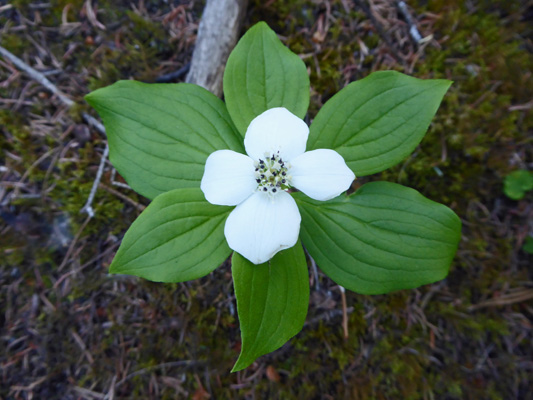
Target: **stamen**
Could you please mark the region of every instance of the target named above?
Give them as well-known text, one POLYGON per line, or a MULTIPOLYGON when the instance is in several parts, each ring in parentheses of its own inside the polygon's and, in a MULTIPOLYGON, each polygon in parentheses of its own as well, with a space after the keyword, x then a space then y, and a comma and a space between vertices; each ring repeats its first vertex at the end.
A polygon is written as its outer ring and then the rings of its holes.
POLYGON ((282 191, 287 191, 290 187, 290 176, 287 175, 290 165, 285 163, 280 156, 278 151, 275 153, 265 153, 265 159, 260 159, 254 163, 256 173, 255 177, 258 184, 258 189, 269 194, 271 197, 282 191))

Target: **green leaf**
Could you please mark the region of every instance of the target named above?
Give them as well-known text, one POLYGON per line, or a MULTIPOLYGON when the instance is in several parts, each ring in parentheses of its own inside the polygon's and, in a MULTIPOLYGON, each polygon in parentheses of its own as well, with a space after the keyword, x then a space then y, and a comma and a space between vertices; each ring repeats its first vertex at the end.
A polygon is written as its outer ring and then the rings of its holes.
POLYGON ((504 192, 506 196, 514 200, 519 200, 524 197, 526 192, 533 189, 533 173, 526 170, 518 170, 512 172, 505 177, 504 184, 504 192))
POLYGON ((277 349, 302 329, 306 317, 309 300, 309 282, 306 259, 301 245, 299 241, 294 247, 277 253, 269 262, 259 265, 255 265, 234 251, 232 259, 232 272, 242 339, 241 352, 232 372, 242 370, 248 366, 257 358, 277 349))
POLYGON ((374 182, 363 185, 353 196, 344 195, 328 202, 316 202, 299 193, 295 196, 302 215, 301 238, 310 254, 325 273, 341 286, 361 294, 380 294, 402 289, 413 288, 443 279, 447 274, 460 240, 461 223, 456 214, 445 206, 427 199, 413 189, 389 182, 374 182))
POLYGON ((175 190, 159 195, 142 213, 134 222, 126 233, 119 249, 110 267, 110 273, 135 275, 149 280, 161 282, 181 282, 203 277, 220 265, 229 255, 231 251, 228 246, 224 234, 224 223, 232 208, 212 205, 206 201, 199 187, 175 190))
POLYGON ((421 141, 451 82, 446 80, 421 80, 393 71, 376 72, 365 78, 350 84, 335 95, 322 107, 310 127, 310 135, 307 146, 309 150, 321 148, 330 148, 342 155, 350 168, 359 177, 382 171, 398 163, 410 154, 421 141))
POLYGON ((230 55, 225 70, 223 80, 224 96, 228 110, 236 126, 243 136, 252 120, 266 110, 276 107, 284 107, 302 119, 305 115, 309 104, 310 88, 309 79, 305 65, 299 57, 282 44, 275 33, 262 21, 251 27, 240 40, 230 55))
POLYGON ((524 251, 530 254, 533 254, 533 236, 528 236, 526 239, 524 244, 522 248, 523 250, 524 251))
POLYGON ((216 150, 227 149, 244 152, 242 141, 233 124, 223 102, 208 91, 198 86, 189 84, 146 84, 134 81, 121 81, 86 95, 86 99, 98 112, 104 121, 110 148, 110 161, 135 191, 151 199, 162 193, 178 188, 199 187, 208 155, 216 150))

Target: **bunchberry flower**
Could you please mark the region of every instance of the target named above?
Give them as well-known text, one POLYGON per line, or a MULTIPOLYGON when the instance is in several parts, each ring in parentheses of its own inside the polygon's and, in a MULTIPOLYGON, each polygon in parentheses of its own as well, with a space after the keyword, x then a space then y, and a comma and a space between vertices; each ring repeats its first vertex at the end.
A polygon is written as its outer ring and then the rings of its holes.
POLYGON ((227 149, 216 151, 207 158, 201 188, 208 202, 218 205, 237 206, 230 214, 226 221, 224 233, 230 248, 237 252, 255 264, 261 264, 272 258, 277 252, 295 245, 298 239, 301 217, 295 201, 289 193, 292 188, 297 189, 313 199, 324 201, 334 198, 349 188, 355 176, 338 153, 328 149, 319 149, 305 152, 309 129, 305 122, 284 108, 279 107, 267 110, 253 120, 246 131, 244 143, 247 156, 227 149))

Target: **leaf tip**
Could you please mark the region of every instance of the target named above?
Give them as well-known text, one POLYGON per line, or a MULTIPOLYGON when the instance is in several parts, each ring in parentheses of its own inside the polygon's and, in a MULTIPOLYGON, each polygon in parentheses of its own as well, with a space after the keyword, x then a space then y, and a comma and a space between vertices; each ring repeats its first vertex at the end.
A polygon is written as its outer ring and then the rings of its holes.
POLYGON ((244 368, 240 368, 237 366, 237 362, 233 367, 230 372, 231 373, 237 372, 243 369, 244 368))
POLYGON ((268 24, 264 21, 260 21, 258 22, 250 28, 250 30, 255 29, 263 29, 272 30, 268 24))
POLYGON ((432 81, 438 84, 437 89, 441 94, 442 99, 454 82, 452 80, 444 79, 432 79, 434 80, 429 80, 427 81, 432 81))
POLYGON ((453 80, 443 79, 442 80, 446 88, 447 91, 451 86, 452 86, 454 82, 453 80))
POLYGON ((254 360, 244 360, 242 356, 243 356, 243 352, 241 350, 241 353, 235 364, 230 372, 232 373, 240 371, 246 368, 252 364, 254 360))
POLYGON ((95 90, 91 92, 84 96, 84 98, 87 103, 94 108, 98 110, 98 106, 101 100, 105 94, 113 84, 108 86, 102 87, 95 90))
POLYGON ((121 254, 122 252, 120 247, 118 251, 115 255, 109 267, 108 272, 108 273, 113 274, 124 274, 123 262, 121 262, 120 252, 121 254))
POLYGON ((90 105, 94 108, 94 104, 97 96, 95 96, 95 92, 97 92, 98 91, 94 91, 89 93, 84 96, 84 100, 90 105))

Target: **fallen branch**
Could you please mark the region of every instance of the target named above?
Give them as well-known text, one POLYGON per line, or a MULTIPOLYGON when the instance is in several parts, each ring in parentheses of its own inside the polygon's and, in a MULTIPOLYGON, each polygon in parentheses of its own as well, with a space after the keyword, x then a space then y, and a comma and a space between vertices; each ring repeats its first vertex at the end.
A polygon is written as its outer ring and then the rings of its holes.
POLYGON ((196 84, 205 88, 219 97, 222 95, 222 82, 225 65, 230 53, 236 44, 241 25, 247 6, 247 0, 208 0, 201 19, 195 47, 192 58, 190 70, 185 81, 196 84))

